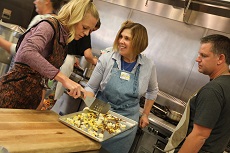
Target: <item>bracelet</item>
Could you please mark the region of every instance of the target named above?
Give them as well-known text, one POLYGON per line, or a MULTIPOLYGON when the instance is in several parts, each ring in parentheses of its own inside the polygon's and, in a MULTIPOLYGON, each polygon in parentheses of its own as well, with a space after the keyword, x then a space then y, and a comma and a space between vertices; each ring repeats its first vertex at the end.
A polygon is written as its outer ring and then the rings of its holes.
POLYGON ((144 113, 142 113, 142 116, 144 116, 148 117, 148 115, 144 113))

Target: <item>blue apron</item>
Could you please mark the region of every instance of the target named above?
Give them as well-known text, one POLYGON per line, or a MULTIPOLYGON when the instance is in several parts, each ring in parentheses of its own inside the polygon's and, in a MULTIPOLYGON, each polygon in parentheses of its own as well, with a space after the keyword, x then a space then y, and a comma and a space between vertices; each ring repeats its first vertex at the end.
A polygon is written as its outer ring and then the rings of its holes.
MULTIPOLYGON (((138 122, 139 120, 139 97, 139 84, 138 82, 140 65, 138 65, 135 73, 131 73, 123 70, 119 70, 116 62, 114 62, 114 65, 111 71, 111 75, 110 78, 103 91, 99 91, 97 95, 97 98, 110 103, 111 105, 111 110, 117 113, 134 120, 138 122), (121 79, 120 77, 122 72, 129 74, 130 78, 129 80, 121 79)), ((130 149, 136 134, 137 129, 137 125, 135 127, 122 133, 103 142, 102 143, 102 147, 111 153, 128 153, 130 149)))

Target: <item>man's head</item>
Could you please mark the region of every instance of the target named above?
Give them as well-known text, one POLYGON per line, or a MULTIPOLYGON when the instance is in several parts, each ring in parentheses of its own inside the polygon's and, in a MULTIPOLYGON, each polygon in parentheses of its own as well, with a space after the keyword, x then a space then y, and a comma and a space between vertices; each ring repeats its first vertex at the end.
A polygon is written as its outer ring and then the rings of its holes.
POLYGON ((215 35, 211 35, 201 38, 201 45, 200 49, 198 53, 198 56, 196 60, 198 63, 198 71, 204 74, 208 75, 212 78, 215 78, 217 74, 218 75, 221 75, 218 73, 223 73, 220 71, 227 69, 230 62, 230 39, 227 37, 222 35, 214 34, 215 35))
POLYGON ((57 13, 62 6, 70 0, 34 0, 35 8, 36 8, 36 12, 41 15, 55 13, 57 13))
POLYGON ((226 62, 229 66, 230 62, 230 39, 227 37, 222 35, 216 34, 212 34, 214 35, 211 35, 201 38, 201 44, 207 43, 211 43, 212 45, 211 51, 215 54, 220 55, 220 54, 224 54, 226 59, 226 62))

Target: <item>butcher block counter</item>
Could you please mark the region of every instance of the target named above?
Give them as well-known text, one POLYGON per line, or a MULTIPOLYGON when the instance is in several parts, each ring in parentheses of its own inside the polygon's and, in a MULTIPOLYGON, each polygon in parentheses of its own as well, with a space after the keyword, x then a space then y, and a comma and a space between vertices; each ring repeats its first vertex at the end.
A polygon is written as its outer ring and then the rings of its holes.
POLYGON ((59 117, 55 112, 51 111, 43 111, 20 109, 4 109, 0 108, 0 145, 6 148, 10 153, 17 152, 49 153, 77 152, 88 152, 93 153, 99 152, 101 145, 97 142, 68 127, 57 120, 59 117))

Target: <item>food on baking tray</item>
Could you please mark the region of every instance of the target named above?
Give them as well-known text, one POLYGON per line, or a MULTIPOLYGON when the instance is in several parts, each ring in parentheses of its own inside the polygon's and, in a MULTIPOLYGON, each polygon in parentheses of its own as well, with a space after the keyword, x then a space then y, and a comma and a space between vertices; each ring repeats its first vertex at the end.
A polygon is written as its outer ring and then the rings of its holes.
POLYGON ((107 114, 103 114, 92 111, 86 111, 84 112, 83 112, 74 116, 66 118, 66 122, 76 127, 86 131, 91 135, 95 137, 97 137, 103 139, 104 135, 105 130, 106 131, 110 134, 114 134, 119 133, 126 128, 125 121, 108 113, 107 114))

